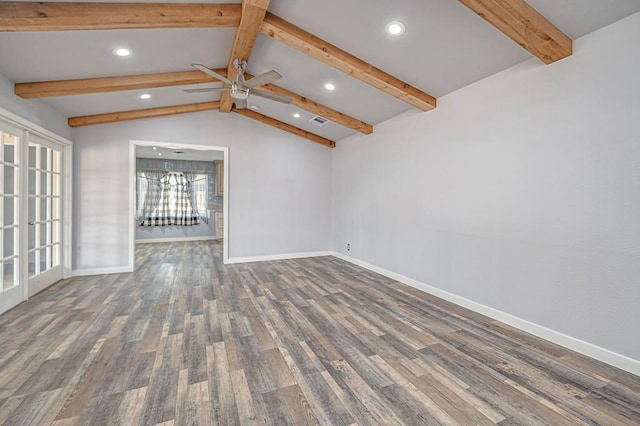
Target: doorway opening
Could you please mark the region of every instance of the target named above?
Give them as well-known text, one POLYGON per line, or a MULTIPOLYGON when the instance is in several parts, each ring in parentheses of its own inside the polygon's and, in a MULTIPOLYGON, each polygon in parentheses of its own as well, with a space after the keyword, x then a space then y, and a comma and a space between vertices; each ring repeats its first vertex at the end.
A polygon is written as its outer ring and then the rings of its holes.
POLYGON ((229 231, 228 227, 229 207, 229 166, 229 148, 224 147, 166 142, 131 140, 129 174, 130 190, 129 209, 131 216, 129 235, 129 262, 131 270, 135 270, 135 258, 136 244, 159 242, 213 240, 222 241, 222 263, 228 263, 229 253, 229 231), (172 220, 166 206, 175 204, 165 201, 164 195, 173 198, 174 194, 153 194, 156 205, 154 212, 162 207, 157 203, 163 203, 162 218, 155 214, 153 219, 147 221, 143 215, 148 215, 150 203, 144 203, 145 194, 154 193, 146 190, 146 185, 151 183, 167 190, 183 179, 188 183, 189 196, 184 196, 183 204, 187 205, 191 216, 187 223, 191 226, 182 226, 180 221, 172 220), (167 226, 155 226, 152 220, 160 221, 167 226))

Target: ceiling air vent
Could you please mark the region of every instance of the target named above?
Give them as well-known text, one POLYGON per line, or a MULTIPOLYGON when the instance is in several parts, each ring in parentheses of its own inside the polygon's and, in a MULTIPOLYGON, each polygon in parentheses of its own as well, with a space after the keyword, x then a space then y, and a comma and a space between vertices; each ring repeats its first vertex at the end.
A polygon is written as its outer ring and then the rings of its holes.
POLYGON ((316 116, 309 120, 309 121, 314 124, 318 126, 323 126, 329 122, 329 120, 323 117, 319 116, 316 116))

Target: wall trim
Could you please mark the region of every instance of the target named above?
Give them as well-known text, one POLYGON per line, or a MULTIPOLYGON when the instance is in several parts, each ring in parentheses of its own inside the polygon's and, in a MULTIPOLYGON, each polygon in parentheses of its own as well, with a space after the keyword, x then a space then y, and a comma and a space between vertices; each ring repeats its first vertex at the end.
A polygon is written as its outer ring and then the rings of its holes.
POLYGON ((338 258, 359 266, 450 302, 504 323, 531 334, 577 352, 639 376, 640 376, 640 361, 581 340, 504 312, 451 293, 402 275, 368 263, 359 259, 337 252, 333 251, 329 253, 338 258))
POLYGON ((123 273, 128 273, 133 272, 133 266, 124 266, 122 267, 113 267, 99 268, 87 269, 71 270, 71 276, 74 277, 96 275, 116 274, 123 273))
POLYGON ((136 244, 152 243, 180 242, 191 241, 205 241, 216 240, 216 236, 200 236, 196 237, 184 237, 162 238, 138 239, 134 240, 136 244))
POLYGON ((293 253, 272 255, 249 257, 244 257, 230 258, 223 263, 227 264, 233 264, 253 262, 293 259, 314 257, 329 256, 333 254, 332 252, 328 251, 319 251, 317 252, 307 252, 293 253))

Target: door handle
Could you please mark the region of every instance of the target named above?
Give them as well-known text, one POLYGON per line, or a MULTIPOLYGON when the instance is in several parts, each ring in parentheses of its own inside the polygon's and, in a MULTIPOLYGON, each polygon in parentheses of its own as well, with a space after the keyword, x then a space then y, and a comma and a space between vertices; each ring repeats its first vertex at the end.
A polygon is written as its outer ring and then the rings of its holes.
POLYGON ((35 223, 34 221, 30 221, 29 220, 28 225, 32 226, 36 224, 35 223))

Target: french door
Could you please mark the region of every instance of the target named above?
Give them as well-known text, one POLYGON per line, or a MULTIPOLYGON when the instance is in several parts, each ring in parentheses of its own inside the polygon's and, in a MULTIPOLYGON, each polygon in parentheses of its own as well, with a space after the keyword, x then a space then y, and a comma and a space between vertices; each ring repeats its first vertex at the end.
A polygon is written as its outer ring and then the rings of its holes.
POLYGON ((30 136, 28 144, 28 192, 27 196, 28 200, 28 295, 30 296, 36 293, 62 278, 61 251, 61 215, 62 147, 50 141, 34 136, 30 136))
POLYGON ((20 241, 22 229, 19 218, 20 204, 22 199, 20 195, 21 179, 21 151, 23 131, 0 122, 0 175, 2 179, 0 190, 0 273, 2 279, 0 290, 0 313, 9 309, 24 300, 25 294, 20 272, 22 261, 20 253, 20 241))
POLYGON ((0 184, 0 275, 2 279, 0 286, 0 314, 55 282, 63 278, 63 223, 63 184, 64 146, 53 141, 36 135, 23 128, 19 128, 0 120, 0 176, 2 180, 0 184))

